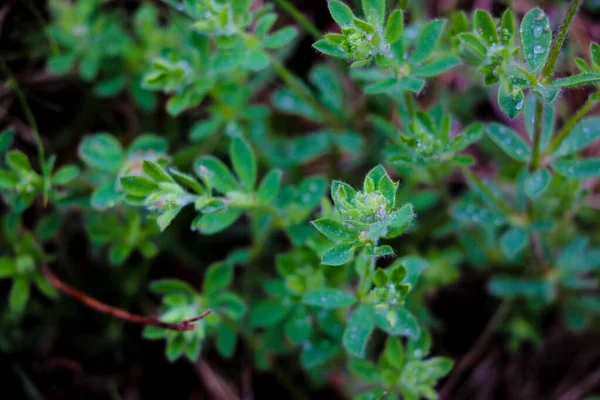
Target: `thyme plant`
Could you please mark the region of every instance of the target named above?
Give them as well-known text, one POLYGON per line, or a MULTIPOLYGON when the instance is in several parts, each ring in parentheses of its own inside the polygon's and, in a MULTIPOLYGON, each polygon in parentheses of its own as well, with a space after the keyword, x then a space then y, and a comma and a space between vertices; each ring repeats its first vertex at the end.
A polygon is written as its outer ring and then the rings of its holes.
MULTIPOLYGON (((48 73, 83 79, 100 99, 131 98, 142 116, 166 111, 176 133, 165 134, 159 124, 132 134, 81 131, 76 158, 62 160, 35 125, 36 114, 28 121, 36 137, 37 156, 26 153, 11 126, 0 134, 0 191, 7 211, 3 213, 0 277, 12 283, 1 311, 21 321, 37 307, 51 308, 59 293, 68 294, 101 311, 144 324, 143 338, 164 341, 166 358, 196 361, 214 348, 223 359, 247 350, 256 369, 276 371, 278 359, 296 360, 314 385, 323 385, 328 374, 338 373, 346 396, 359 399, 437 399, 440 381, 452 373, 454 362, 436 341, 443 334, 426 302, 432 292, 474 271, 486 271, 488 293, 502 301, 491 329, 504 328, 510 350, 540 338, 540 320, 545 310, 561 310, 566 325, 578 331, 598 320, 600 255, 596 225, 598 211, 589 205, 597 197, 600 157, 583 157, 600 136, 600 118, 588 115, 600 99, 600 46, 571 50, 579 56, 569 66, 561 52, 581 0, 564 5, 564 19, 551 20, 541 7, 522 14, 508 8, 496 16, 484 10, 457 11, 438 19, 426 18, 417 2, 367 0, 348 2, 329 0, 325 6, 335 23, 324 35, 288 1, 254 2, 247 0, 165 0, 161 8, 147 2, 128 14, 97 0, 51 0, 47 36, 57 46, 47 59, 48 73), (94 293, 77 294, 56 276, 72 276, 73 262, 65 262, 60 237, 75 215, 81 216, 94 261, 122 277, 171 260, 181 248, 192 249, 190 280, 168 275, 148 283, 159 317, 145 319, 90 300, 94 293), (493 121, 479 119, 470 111, 458 110, 455 96, 440 83, 457 76, 467 82, 467 92, 489 95, 501 111, 493 121), (319 36, 312 46, 320 53, 304 79, 286 61, 306 35, 319 36), (566 94, 573 88, 585 89, 587 100, 578 110, 564 111, 566 94), (464 190, 451 194, 446 183, 452 178, 467 183, 464 190), (492 174, 481 174, 482 158, 498 165, 492 174)), ((146 273, 140 272, 137 293, 145 293, 146 273)), ((10 88, 21 91, 13 76, 10 88)))

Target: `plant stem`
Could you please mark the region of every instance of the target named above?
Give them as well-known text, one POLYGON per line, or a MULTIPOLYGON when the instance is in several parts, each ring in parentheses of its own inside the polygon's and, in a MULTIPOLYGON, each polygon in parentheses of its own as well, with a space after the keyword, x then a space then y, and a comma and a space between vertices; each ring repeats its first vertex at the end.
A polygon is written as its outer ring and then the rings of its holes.
POLYGON ((275 0, 275 3, 285 11, 301 26, 317 40, 321 39, 322 34, 316 26, 309 20, 292 4, 287 0, 275 0))
POLYGON ((592 96, 590 96, 585 104, 578 110, 576 114, 571 117, 565 124, 558 133, 552 140, 544 154, 544 156, 547 156, 554 152, 560 145, 565 138, 570 134, 573 128, 587 113, 594 105, 598 100, 592 96))
POLYGON ((567 11, 561 23, 559 31, 552 43, 548 57, 542 71, 541 79, 542 83, 546 83, 551 78, 553 71, 565 39, 568 33, 574 17, 583 0, 572 0, 567 11))
POLYGON ((408 91, 405 91, 404 95, 404 99, 406 104, 408 113, 412 121, 413 118, 414 120, 415 114, 415 110, 412 97, 408 91))
POLYGON ((210 313, 210 309, 206 310, 196 317, 182 321, 178 323, 169 323, 161 321, 153 317, 148 317, 134 314, 103 303, 91 297, 86 294, 71 287, 59 279, 49 268, 46 264, 42 264, 42 269, 45 276, 56 289, 76 299, 82 303, 101 312, 111 315, 124 320, 145 325, 153 326, 164 329, 176 331, 191 331, 195 329, 194 322, 202 319, 210 313))
POLYGON ((535 110, 534 133, 532 154, 530 162, 528 168, 529 172, 534 172, 539 168, 540 162, 540 148, 541 138, 543 130, 543 118, 544 106, 543 101, 539 96, 536 97, 535 110))

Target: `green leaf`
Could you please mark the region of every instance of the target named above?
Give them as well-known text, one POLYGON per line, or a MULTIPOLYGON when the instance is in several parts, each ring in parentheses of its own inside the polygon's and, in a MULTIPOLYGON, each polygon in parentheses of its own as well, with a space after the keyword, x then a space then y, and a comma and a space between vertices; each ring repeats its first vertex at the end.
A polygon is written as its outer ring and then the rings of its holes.
POLYGON ((239 190, 239 184, 227 166, 220 160, 211 156, 205 156, 195 161, 195 171, 200 178, 206 177, 216 189, 223 194, 233 191, 239 190))
POLYGON ((286 27, 275 32, 261 42, 263 47, 269 49, 277 49, 288 45, 295 39, 298 34, 297 29, 293 27, 286 27))
POLYGON ((14 189, 20 180, 17 174, 11 171, 1 170, 0 171, 0 188, 10 190, 14 189))
POLYGON ((16 173, 25 175, 33 172, 33 171, 28 158, 24 153, 18 150, 12 150, 8 152, 6 158, 6 162, 11 169, 16 173))
POLYGON ((385 40, 388 44, 392 44, 396 42, 401 38, 403 30, 404 20, 404 16, 402 10, 396 8, 389 16, 386 25, 384 34, 385 40))
MULTIPOLYGON (((545 150, 548 146, 554 133, 555 123, 555 115, 554 106, 545 103, 543 107, 543 119, 542 136, 540 144, 541 150, 545 150)), ((529 138, 533 141, 535 120, 535 110, 536 96, 529 95, 526 100, 523 111, 523 117, 525 125, 526 126, 529 138)))
POLYGON ((4 130, 0 133, 0 157, 3 157, 10 147, 11 146, 14 139, 14 130, 9 128, 4 130))
POLYGON ((400 79, 395 78, 391 78, 366 86, 364 90, 365 94, 376 94, 385 92, 406 91, 410 91, 415 93, 419 93, 424 86, 425 82, 423 79, 414 78, 410 77, 405 77, 400 79))
POLYGON ((362 0, 362 8, 366 19, 370 22, 372 22, 372 16, 376 17, 374 22, 375 22, 379 25, 383 24, 386 8, 386 0, 362 0))
POLYGON ((221 262, 212 265, 207 269, 203 284, 203 294, 208 295, 225 290, 230 285, 233 280, 233 265, 229 263, 221 262))
POLYGON ((391 224, 388 228, 388 230, 384 238, 388 239, 396 237, 405 232, 410 226, 415 217, 413 205, 409 203, 404 205, 392 215, 393 220, 391 224))
POLYGON ((144 134, 137 137, 130 145, 127 150, 128 157, 135 156, 142 156, 146 153, 166 154, 168 150, 168 144, 165 138, 159 136, 154 134, 144 134))
POLYGON ((334 356, 338 352, 339 346, 326 339, 319 339, 315 342, 310 342, 308 346, 303 346, 300 358, 301 363, 305 370, 310 370, 321 365, 334 356))
POLYGON ((30 296, 31 282, 25 277, 14 277, 13 282, 9 297, 9 305, 11 310, 17 312, 21 312, 25 307, 27 303, 30 296))
POLYGON ((439 40, 445 25, 446 21, 442 19, 436 19, 427 23, 417 38, 415 48, 409 60, 411 65, 416 65, 425 60, 434 50, 439 40))
POLYGON ((264 177, 259 186, 257 192, 257 198, 261 203, 266 204, 272 204, 276 199, 280 189, 281 179, 282 175, 282 171, 275 169, 273 169, 264 177))
POLYGON ((96 169, 109 172, 118 172, 122 165, 124 154, 121 146, 118 140, 112 135, 104 133, 94 135, 85 137, 79 145, 78 152, 81 159, 89 166, 96 169))
POLYGON ((378 327, 393 336, 405 336, 416 340, 421 334, 421 329, 415 316, 405 308, 399 308, 394 312, 396 313, 394 325, 390 326, 390 322, 385 313, 375 313, 375 322, 378 327))
POLYGON ((383 355, 384 359, 392 366, 398 370, 401 371, 404 365, 404 348, 401 340, 396 337, 391 336, 387 338, 383 355))
POLYGON ((526 230, 522 228, 515 228, 517 227, 508 229, 501 237, 500 240, 500 247, 503 253, 506 257, 510 259, 514 259, 517 255, 527 247, 529 242, 529 238, 528 234, 526 230))
POLYGON ((237 336, 235 331, 226 324, 222 322, 216 329, 216 344, 217 350, 222 357, 226 358, 230 358, 233 354, 235 350, 237 340, 237 336))
POLYGON ((210 307, 213 307, 230 318, 234 320, 239 320, 245 315, 247 310, 247 306, 241 298, 235 294, 230 292, 214 293, 213 298, 210 303, 210 307))
POLYGON ((322 264, 335 266, 342 265, 348 262, 353 258, 355 251, 355 247, 353 243, 345 243, 336 245, 328 250, 324 253, 321 260, 322 264))
POLYGON ((249 318, 249 324, 251 328, 266 328, 274 326, 281 322, 288 313, 289 309, 278 301, 263 301, 257 303, 250 309, 249 318))
POLYGON ((306 312, 303 307, 297 309, 286 322, 284 328, 285 335, 289 338, 292 343, 298 344, 302 344, 312 336, 313 332, 311 317, 306 312))
POLYGON ((454 55, 446 55, 441 57, 433 59, 429 62, 422 65, 423 66, 416 67, 413 71, 414 76, 426 78, 427 77, 433 77, 441 74, 460 64, 460 59, 454 55))
POLYGON ((243 211, 235 209, 225 209, 202 215, 194 224, 194 228, 199 230, 202 234, 211 235, 219 232, 231 226, 243 213, 243 211))
POLYGON ((500 38, 502 46, 512 47, 514 41, 515 25, 515 21, 514 16, 510 8, 507 8, 504 13, 502 17, 500 29, 500 38))
POLYGON ((73 181, 79 176, 81 171, 77 166, 71 165, 65 165, 56 171, 56 172, 51 179, 52 184, 59 185, 66 185, 73 181))
POLYGON ((535 173, 528 174, 525 180, 525 192, 530 198, 535 199, 537 198, 545 191, 549 184, 551 176, 548 170, 543 168, 533 172, 535 173))
POLYGON ((529 11, 523 18, 520 29, 523 53, 524 57, 532 72, 536 73, 542 69, 548 57, 552 39, 552 33, 550 27, 549 21, 545 13, 540 8, 536 8, 529 11))
POLYGON ((328 7, 331 15, 334 20, 338 25, 343 27, 346 26, 351 25, 354 15, 350 7, 340 1, 334 0, 328 1, 328 7))
POLYGON ((523 91, 519 88, 516 88, 511 92, 507 86, 503 84, 499 86, 498 95, 498 103, 500 108, 508 117, 512 119, 517 117, 521 112, 523 108, 525 99, 523 91))
POLYGON ((572 154, 590 145, 595 141, 600 138, 600 117, 591 117, 584 119, 574 126, 568 136, 562 141, 560 145, 552 154, 553 157, 560 157, 572 154))
POLYGON ((117 266, 122 265, 132 252, 134 248, 130 244, 122 242, 116 242, 111 245, 109 251, 109 260, 111 264, 117 266))
POLYGON ((570 88, 588 85, 593 84, 600 82, 600 73, 588 73, 586 72, 575 75, 572 75, 564 78, 560 78, 547 85, 548 88, 555 89, 566 88, 570 88))
POLYGON ((359 305, 353 312, 348 322, 348 324, 343 334, 342 343, 347 352, 351 355, 358 358, 364 358, 368 340, 375 328, 373 314, 371 307, 366 305, 359 305))
POLYGON ((233 167, 234 170, 241 181, 245 189, 249 190, 253 190, 256 182, 257 170, 257 166, 255 154, 247 142, 243 138, 236 137, 231 141, 229 152, 233 167))
POLYGON ((496 26, 490 13, 485 10, 478 9, 474 12, 473 19, 474 25, 480 36, 488 45, 492 45, 498 43, 498 34, 496 28, 496 26))
POLYGON ((487 125, 486 131, 488 135, 508 156, 517 160, 525 162, 529 160, 531 152, 528 146, 518 135, 515 131, 503 125, 496 123, 492 123, 487 125))
POLYGON ((388 245, 381 245, 383 246, 372 247, 368 250, 368 254, 375 257, 380 257, 392 256, 396 255, 392 247, 388 245))
POLYGON ((564 160, 555 161, 551 165, 558 173, 564 176, 579 179, 585 179, 600 176, 600 158, 590 158, 586 159, 564 160))
POLYGON ((144 173, 151 178, 156 182, 166 182, 175 183, 175 181, 158 163, 148 160, 144 160, 142 166, 144 173))
POLYGON ((193 125, 190 131, 189 137, 192 142, 198 142, 204 140, 215 133, 222 125, 223 123, 220 119, 216 118, 212 118, 204 121, 199 122, 193 125))
POLYGON ((103 210, 107 208, 111 208, 120 203, 125 197, 125 193, 117 190, 114 182, 109 182, 109 183, 101 187, 93 193, 90 199, 90 203, 93 208, 97 210, 103 210))
POLYGON ((472 33, 468 32, 458 34, 459 40, 460 38, 461 43, 468 47, 469 49, 482 58, 486 56, 487 52, 487 48, 482 42, 480 38, 472 33))
POLYGON ((345 52, 325 39, 321 39, 313 44, 312 46, 317 50, 324 54, 334 57, 341 58, 348 58, 345 52))
POLYGON ((358 236, 358 232, 355 230, 346 226, 342 223, 331 219, 323 218, 318 220, 312 221, 312 225, 324 235, 331 239, 345 241, 356 240, 358 236))
POLYGON ((306 292, 302 298, 302 303, 312 306, 329 309, 332 309, 350 306, 356 302, 356 297, 351 293, 342 290, 330 288, 321 288, 315 289, 306 292))
POLYGON ((127 194, 139 197, 145 197, 159 188, 158 184, 151 180, 145 177, 141 176, 127 176, 120 179, 121 184, 124 190, 127 194))

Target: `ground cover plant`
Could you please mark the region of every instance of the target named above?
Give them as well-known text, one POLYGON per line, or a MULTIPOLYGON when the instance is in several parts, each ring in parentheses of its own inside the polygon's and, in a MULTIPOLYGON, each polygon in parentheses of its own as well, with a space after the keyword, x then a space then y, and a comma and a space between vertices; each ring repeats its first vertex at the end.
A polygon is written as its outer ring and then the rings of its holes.
POLYGON ((600 393, 600 357, 595 330, 600 316, 599 118, 600 84, 599 8, 593 1, 495 2, 220 0, 113 1, 109 0, 24 0, 0 5, 0 70, 2 74, 0 153, 1 238, 0 243, 0 348, 8 387, 27 398, 188 398, 246 399, 277 395, 286 398, 426 399, 447 398, 581 399, 600 393))

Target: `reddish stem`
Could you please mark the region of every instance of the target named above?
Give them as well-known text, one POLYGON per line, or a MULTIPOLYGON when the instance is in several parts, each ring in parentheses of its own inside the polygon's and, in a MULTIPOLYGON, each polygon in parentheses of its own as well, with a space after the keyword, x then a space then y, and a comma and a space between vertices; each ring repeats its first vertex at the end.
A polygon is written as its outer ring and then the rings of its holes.
POLYGON ((112 315, 118 318, 140 324, 147 325, 169 330, 180 331, 192 331, 196 327, 193 323, 204 318, 211 313, 210 309, 206 310, 196 317, 184 320, 178 323, 169 323, 161 321, 156 318, 132 314, 124 310, 110 306, 99 301, 78 290, 71 287, 59 279, 50 269, 46 264, 42 264, 42 269, 46 277, 56 289, 75 298, 82 303, 101 312, 112 315))

